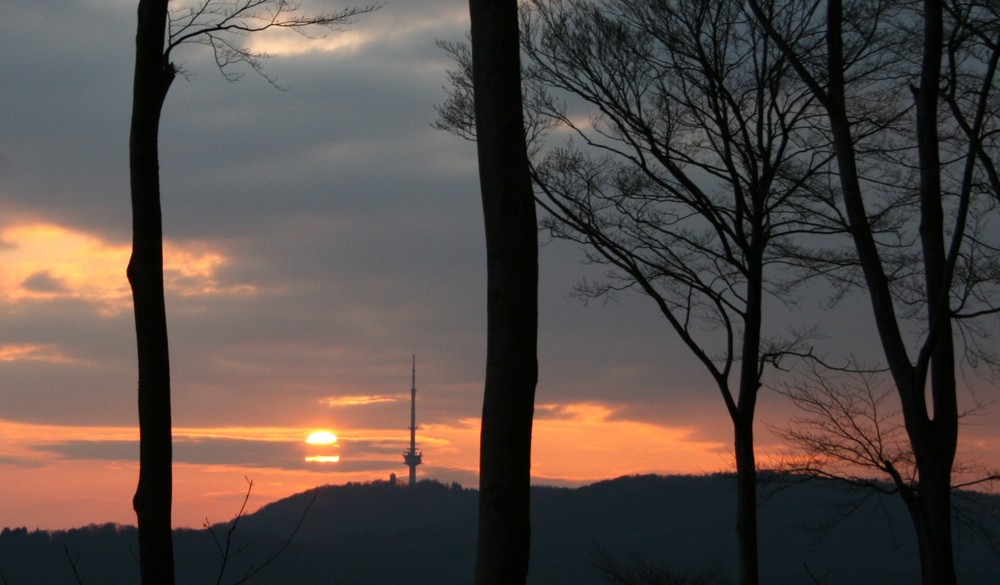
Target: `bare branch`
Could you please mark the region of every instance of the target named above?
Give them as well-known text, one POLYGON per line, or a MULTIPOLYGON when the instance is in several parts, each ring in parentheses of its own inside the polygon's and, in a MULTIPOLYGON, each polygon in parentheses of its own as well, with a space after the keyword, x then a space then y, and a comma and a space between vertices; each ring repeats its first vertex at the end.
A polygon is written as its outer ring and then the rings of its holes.
MULTIPOLYGON (((169 14, 169 31, 163 60, 169 62, 174 49, 185 44, 200 44, 211 48, 218 69, 229 82, 236 82, 244 74, 231 68, 236 65, 245 65, 277 88, 282 89, 271 76, 263 70, 263 60, 269 57, 269 53, 253 50, 245 41, 247 35, 274 29, 285 29, 306 37, 316 39, 325 37, 327 33, 339 31, 355 21, 355 17, 378 10, 379 4, 346 8, 336 12, 313 14, 300 14, 300 4, 283 0, 202 0, 197 4, 172 10, 169 14)), ((176 69, 183 74, 183 68, 176 69)))
MULTIPOLYGON (((234 538, 238 525, 247 512, 247 507, 254 483, 251 479, 245 478, 247 485, 247 490, 240 508, 235 517, 230 522, 226 532, 225 543, 221 543, 210 522, 206 519, 204 525, 216 546, 221 562, 215 585, 221 585, 230 560, 248 548, 248 544, 233 552, 234 538)), ((243 576, 232 582, 232 585, 241 585, 262 571, 287 550, 302 524, 316 498, 314 493, 295 525, 279 548, 258 565, 249 567, 243 576)))
POLYGON ((316 499, 315 492, 310 499, 292 530, 289 533, 283 544, 259 565, 251 568, 239 579, 231 585, 241 585, 245 583, 265 569, 285 552, 291 544, 294 538, 297 534, 316 499))
POLYGON ((78 571, 78 567, 80 559, 79 553, 75 558, 71 554, 67 544, 64 548, 64 552, 72 570, 75 582, 79 585, 83 585, 83 581, 78 571))
MULTIPOLYGON (((769 427, 793 449, 774 469, 778 471, 840 481, 886 493, 898 493, 908 502, 919 493, 916 464, 899 411, 888 406, 894 390, 884 370, 852 363, 848 368, 823 368, 819 362, 809 360, 796 379, 778 385, 774 390, 791 401, 804 414, 791 417, 787 423, 769 427), (884 488, 886 479, 891 480, 894 489, 884 488)), ((952 484, 955 490, 1000 481, 998 471, 984 472, 969 465, 958 464, 955 468, 956 477, 972 477, 952 484)))
POLYGON ((223 547, 220 542, 207 518, 204 525, 212 538, 220 555, 221 561, 219 572, 216 581, 216 585, 221 585, 227 566, 231 558, 237 554, 232 552, 233 538, 240 521, 246 513, 246 509, 253 487, 253 481, 245 477, 248 487, 242 504, 237 514, 230 523, 226 533, 225 543, 223 547))

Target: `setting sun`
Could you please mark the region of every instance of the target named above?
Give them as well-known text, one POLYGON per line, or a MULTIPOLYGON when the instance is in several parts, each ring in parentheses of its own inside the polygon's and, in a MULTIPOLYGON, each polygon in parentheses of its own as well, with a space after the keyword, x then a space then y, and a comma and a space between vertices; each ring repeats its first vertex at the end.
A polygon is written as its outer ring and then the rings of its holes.
POLYGON ((337 442, 337 438, 333 433, 326 431, 318 431, 310 434, 306 439, 306 443, 318 445, 329 445, 337 442))

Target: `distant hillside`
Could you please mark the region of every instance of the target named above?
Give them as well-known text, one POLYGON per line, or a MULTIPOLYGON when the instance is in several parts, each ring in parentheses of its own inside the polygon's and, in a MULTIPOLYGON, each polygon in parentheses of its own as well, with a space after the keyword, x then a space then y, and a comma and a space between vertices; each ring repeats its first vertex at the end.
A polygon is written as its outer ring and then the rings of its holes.
MULTIPOLYGON (((411 489, 382 482, 319 487, 268 505, 241 520, 234 542, 234 554, 222 583, 232 583, 279 548, 311 500, 312 504, 293 543, 250 584, 343 585, 466 585, 471 582, 474 560, 477 492, 426 480, 411 489)), ((723 582, 735 576, 734 481, 730 475, 704 476, 642 476, 614 479, 575 489, 533 487, 533 547, 530 583, 540 585, 585 585, 605 582, 591 564, 603 553, 626 563, 638 560, 684 575, 713 574, 723 582)), ((791 482, 789 477, 773 477, 762 487, 761 524, 762 581, 765 585, 919 583, 915 544, 907 515, 896 497, 877 497, 836 484, 791 482)), ((137 584, 135 528, 106 525, 50 533, 5 529, 0 535, 0 572, 6 585, 74 584, 72 559, 85 585, 137 584)), ((195 585, 215 583, 220 564, 216 547, 206 530, 176 532, 178 583, 195 585)), ((965 585, 996 585, 1000 580, 1000 555, 965 525, 957 529, 959 581, 965 585)), ((972 515, 1000 535, 1000 498, 967 493, 974 503, 995 512, 972 515)), ((225 525, 215 529, 224 541, 225 525)))

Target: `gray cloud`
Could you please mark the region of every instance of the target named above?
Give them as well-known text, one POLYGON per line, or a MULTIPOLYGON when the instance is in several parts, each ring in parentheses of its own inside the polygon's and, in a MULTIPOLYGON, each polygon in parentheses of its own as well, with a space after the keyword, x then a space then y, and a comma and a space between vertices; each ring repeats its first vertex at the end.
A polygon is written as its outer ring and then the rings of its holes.
POLYGON ((33 273, 22 282, 21 286, 27 290, 34 292, 63 292, 67 290, 65 283, 60 279, 54 276, 48 271, 41 271, 33 273))
POLYGON ((76 459, 122 461, 134 461, 138 459, 139 453, 139 446, 138 441, 67 441, 69 442, 54 443, 37 448, 37 451, 54 454, 62 457, 76 459))

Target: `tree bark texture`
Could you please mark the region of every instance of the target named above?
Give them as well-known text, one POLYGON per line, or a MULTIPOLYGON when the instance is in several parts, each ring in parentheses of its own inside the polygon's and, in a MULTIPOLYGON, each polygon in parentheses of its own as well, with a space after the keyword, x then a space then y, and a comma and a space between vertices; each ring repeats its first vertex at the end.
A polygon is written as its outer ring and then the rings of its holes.
POLYGON ((487 359, 481 434, 479 519, 475 581, 476 585, 524 585, 527 576, 530 545, 529 494, 532 419, 537 375, 537 222, 524 133, 520 72, 517 4, 515 0, 470 0, 472 56, 477 145, 487 247, 487 359))
POLYGON ((174 585, 174 568, 171 523, 172 488, 172 460, 169 362, 163 280, 163 261, 158 158, 158 129, 163 103, 174 76, 174 68, 164 60, 163 46, 167 17, 167 0, 139 0, 130 142, 130 169, 133 228, 133 248, 127 271, 134 303, 138 361, 138 400, 140 439, 140 468, 138 485, 133 502, 138 525, 140 573, 142 585, 174 585))

